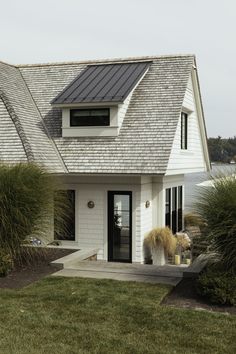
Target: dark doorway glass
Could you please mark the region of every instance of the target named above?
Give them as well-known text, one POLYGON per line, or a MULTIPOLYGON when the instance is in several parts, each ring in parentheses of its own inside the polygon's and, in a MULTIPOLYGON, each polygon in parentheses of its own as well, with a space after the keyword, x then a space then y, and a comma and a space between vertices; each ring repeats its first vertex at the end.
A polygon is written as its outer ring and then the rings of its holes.
POLYGON ((132 248, 132 192, 108 192, 108 261, 127 262, 132 262, 132 256, 131 252, 132 248))

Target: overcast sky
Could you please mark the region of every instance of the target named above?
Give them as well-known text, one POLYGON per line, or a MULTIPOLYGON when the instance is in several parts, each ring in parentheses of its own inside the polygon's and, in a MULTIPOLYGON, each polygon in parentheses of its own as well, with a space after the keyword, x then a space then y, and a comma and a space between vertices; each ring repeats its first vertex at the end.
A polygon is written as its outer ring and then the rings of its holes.
POLYGON ((227 137, 236 135, 236 115, 235 111, 236 97, 236 0, 230 0, 60 0, 0 0, 1 5, 0 18, 0 60, 14 64, 21 63, 30 63, 68 61, 114 57, 191 53, 196 54, 200 79, 208 136, 219 136, 227 137))

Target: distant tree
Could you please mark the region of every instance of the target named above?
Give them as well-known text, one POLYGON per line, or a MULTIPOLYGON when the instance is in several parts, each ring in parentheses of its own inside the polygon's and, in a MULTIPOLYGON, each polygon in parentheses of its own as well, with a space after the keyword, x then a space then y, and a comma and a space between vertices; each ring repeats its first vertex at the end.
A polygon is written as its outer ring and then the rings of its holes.
POLYGON ((227 139, 223 139, 220 135, 216 138, 209 138, 208 140, 208 144, 211 162, 218 162, 229 163, 233 160, 234 161, 236 161, 236 135, 232 138, 227 139))

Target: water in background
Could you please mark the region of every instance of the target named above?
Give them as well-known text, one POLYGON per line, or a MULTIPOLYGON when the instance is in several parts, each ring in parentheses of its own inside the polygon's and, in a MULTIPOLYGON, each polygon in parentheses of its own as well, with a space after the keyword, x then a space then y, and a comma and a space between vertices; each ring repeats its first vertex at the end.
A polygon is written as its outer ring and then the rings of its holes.
POLYGON ((193 206, 202 187, 201 186, 197 186, 197 184, 201 183, 210 179, 211 174, 215 176, 223 174, 224 175, 230 175, 234 173, 236 173, 236 169, 235 165, 223 164, 221 165, 212 165, 212 170, 210 174, 208 173, 198 173, 186 174, 185 177, 185 211, 188 212, 192 210, 193 210, 193 206))

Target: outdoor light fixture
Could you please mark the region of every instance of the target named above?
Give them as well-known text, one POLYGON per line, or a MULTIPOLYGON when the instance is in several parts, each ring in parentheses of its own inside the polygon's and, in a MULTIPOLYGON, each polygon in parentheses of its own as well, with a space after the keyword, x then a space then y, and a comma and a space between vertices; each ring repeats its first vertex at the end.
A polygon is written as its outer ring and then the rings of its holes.
POLYGON ((148 199, 145 204, 145 207, 148 208, 150 207, 150 201, 148 199))
POLYGON ((88 208, 94 208, 95 204, 93 201, 89 201, 87 204, 88 208))

